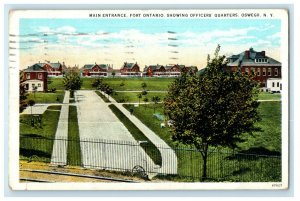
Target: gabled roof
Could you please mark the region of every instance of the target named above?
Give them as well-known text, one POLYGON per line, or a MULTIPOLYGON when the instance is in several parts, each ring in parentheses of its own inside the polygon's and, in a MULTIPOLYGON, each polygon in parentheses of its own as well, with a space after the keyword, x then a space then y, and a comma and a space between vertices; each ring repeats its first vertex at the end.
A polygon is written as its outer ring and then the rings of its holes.
POLYGON ((107 64, 85 64, 83 67, 83 69, 91 69, 96 66, 98 66, 103 69, 107 69, 108 68, 107 64))
POLYGON ((61 64, 62 63, 57 62, 59 63, 38 63, 36 64, 42 67, 47 64, 48 66, 49 64, 52 68, 56 68, 56 69, 60 68, 61 64))
POLYGON ((276 66, 281 66, 281 63, 274 59, 265 55, 265 51, 258 52, 256 51, 252 48, 249 49, 237 55, 233 55, 227 58, 232 61, 226 65, 231 66, 271 66, 269 65, 276 66), (265 63, 256 62, 256 59, 266 59, 269 61, 265 63))
POLYGON ((39 71, 48 72, 44 70, 43 67, 38 64, 33 64, 35 65, 29 66, 26 70, 25 68, 24 72, 34 72, 39 71))
POLYGON ((121 68, 125 68, 125 67, 129 69, 133 68, 135 65, 139 65, 136 63, 130 63, 124 62, 123 67, 121 68))

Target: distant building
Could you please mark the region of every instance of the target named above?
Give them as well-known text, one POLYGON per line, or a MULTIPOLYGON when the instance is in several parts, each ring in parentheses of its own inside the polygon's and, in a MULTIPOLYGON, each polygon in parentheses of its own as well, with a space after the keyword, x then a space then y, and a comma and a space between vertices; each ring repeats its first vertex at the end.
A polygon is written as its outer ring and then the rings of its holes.
POLYGON ((158 65, 154 65, 146 66, 144 69, 144 76, 148 76, 153 77, 151 76, 162 77, 160 76, 169 77, 177 77, 184 73, 190 72, 191 73, 196 73, 198 70, 196 66, 189 66, 174 64, 176 65, 168 65, 164 66, 157 64, 158 65))
POLYGON ((120 68, 120 72, 121 76, 140 76, 141 74, 139 65, 136 63, 130 63, 124 62, 123 66, 120 68))
POLYGON ((109 71, 112 71, 112 66, 111 66, 108 64, 98 64, 94 63, 96 64, 88 64, 84 65, 82 69, 81 70, 81 75, 85 77, 107 77, 109 71))
POLYGON ((65 66, 64 62, 61 64, 60 62, 54 63, 49 62, 45 63, 39 63, 41 62, 35 64, 38 65, 48 72, 48 76, 51 77, 59 77, 63 76, 63 69, 65 66))
POLYGON ((267 81, 267 87, 266 85, 267 91, 272 92, 281 92, 282 90, 282 82, 281 78, 269 78, 267 81))
POLYGON ((263 87, 267 87, 267 81, 268 79, 273 78, 280 79, 281 77, 281 63, 274 59, 270 57, 266 56, 266 52, 264 51, 258 52, 253 50, 255 49, 251 48, 237 55, 233 55, 227 58, 228 62, 227 66, 229 70, 233 71, 237 71, 238 70, 246 74, 253 73, 255 74, 255 80, 259 81, 262 88, 263 87))
POLYGON ((42 66, 38 64, 34 64, 23 71, 23 80, 22 85, 26 86, 25 87, 25 90, 30 92, 37 91, 47 91, 48 73, 42 66))

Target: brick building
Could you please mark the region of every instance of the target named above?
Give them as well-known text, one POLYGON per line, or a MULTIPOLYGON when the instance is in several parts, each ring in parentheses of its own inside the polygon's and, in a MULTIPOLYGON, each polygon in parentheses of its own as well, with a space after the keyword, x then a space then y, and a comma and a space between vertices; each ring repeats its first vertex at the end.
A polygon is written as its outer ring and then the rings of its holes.
POLYGON ((98 64, 94 63, 96 64, 88 64, 84 65, 81 71, 82 76, 87 77, 91 76, 92 77, 107 77, 109 71, 112 71, 112 66, 111 66, 108 64, 98 64))
POLYGON ((272 58, 267 56, 265 51, 258 52, 256 51, 252 48, 236 55, 233 55, 227 58, 228 62, 227 66, 229 70, 233 71, 237 71, 238 70, 246 74, 253 73, 255 74, 255 80, 259 81, 262 88, 263 87, 267 87, 267 80, 271 78, 281 78, 281 63, 278 61, 272 58))
POLYGON ((141 74, 140 68, 138 64, 136 63, 130 63, 124 62, 123 66, 120 68, 120 72, 121 76, 140 76, 141 74))
POLYGON ((23 80, 22 85, 26 86, 25 87, 25 90, 30 92, 37 91, 44 91, 44 92, 48 90, 47 86, 48 78, 48 73, 42 66, 38 64, 34 64, 23 71, 23 80))

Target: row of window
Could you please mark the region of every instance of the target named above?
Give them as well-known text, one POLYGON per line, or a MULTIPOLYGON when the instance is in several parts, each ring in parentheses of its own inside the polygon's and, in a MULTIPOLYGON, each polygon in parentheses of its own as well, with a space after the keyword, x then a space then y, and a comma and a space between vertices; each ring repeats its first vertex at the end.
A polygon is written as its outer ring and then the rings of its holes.
MULTIPOLYGON (((38 79, 42 79, 42 75, 43 77, 42 73, 38 73, 38 79)), ((28 73, 27 72, 26 77, 27 80, 30 79, 30 73, 28 73)))
MULTIPOLYGON (((262 69, 262 76, 267 76, 265 75, 272 76, 278 76, 278 68, 275 68, 274 71, 274 75, 272 75, 272 68, 267 68, 269 69, 263 68, 262 69)), ((245 68, 245 73, 246 75, 249 74, 249 71, 253 72, 251 73, 256 73, 256 76, 261 76, 261 69, 259 68, 257 68, 255 72, 255 68, 245 68)))
POLYGON ((268 63, 268 59, 266 58, 262 58, 258 59, 255 59, 255 63, 268 63))

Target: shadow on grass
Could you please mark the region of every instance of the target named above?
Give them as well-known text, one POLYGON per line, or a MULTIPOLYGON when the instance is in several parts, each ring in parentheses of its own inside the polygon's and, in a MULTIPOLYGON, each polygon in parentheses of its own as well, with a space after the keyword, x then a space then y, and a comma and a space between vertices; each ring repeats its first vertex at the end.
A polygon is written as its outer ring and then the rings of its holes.
POLYGON ((281 153, 277 151, 271 151, 263 147, 254 147, 249 149, 240 151, 231 155, 231 156, 226 157, 226 159, 231 160, 258 160, 259 158, 272 157, 280 157, 281 155, 281 153))
POLYGON ((43 151, 37 150, 32 149, 20 148, 20 155, 27 157, 37 156, 38 157, 47 158, 51 158, 51 154, 47 153, 43 151))
POLYGON ((47 139, 49 138, 36 134, 22 134, 22 137, 34 138, 43 139, 47 139))

